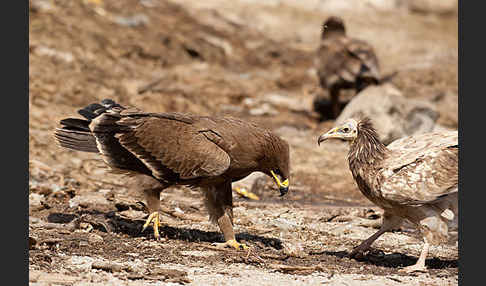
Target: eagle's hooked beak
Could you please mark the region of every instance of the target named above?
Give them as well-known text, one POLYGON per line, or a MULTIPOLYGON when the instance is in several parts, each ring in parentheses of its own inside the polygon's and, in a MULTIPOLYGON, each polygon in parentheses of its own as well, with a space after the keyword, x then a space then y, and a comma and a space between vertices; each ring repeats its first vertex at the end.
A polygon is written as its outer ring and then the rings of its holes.
POLYGON ((279 188, 280 194, 280 196, 284 196, 288 191, 289 185, 289 179, 285 179, 282 183, 280 180, 277 175, 276 175, 274 171, 270 170, 272 171, 270 171, 275 181, 279 188))

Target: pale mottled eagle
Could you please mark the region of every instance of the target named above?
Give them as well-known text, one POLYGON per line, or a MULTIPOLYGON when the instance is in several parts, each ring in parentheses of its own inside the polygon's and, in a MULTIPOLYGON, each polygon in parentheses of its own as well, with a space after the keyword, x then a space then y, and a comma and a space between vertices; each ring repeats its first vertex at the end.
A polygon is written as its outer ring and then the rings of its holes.
POLYGON ((435 132, 412 136, 399 139, 386 146, 381 142, 369 118, 358 121, 350 118, 340 126, 332 129, 319 137, 318 143, 331 138, 336 138, 349 141, 350 149, 348 155, 349 167, 361 193, 374 203, 384 209, 383 221, 380 230, 366 240, 351 252, 350 256, 361 254, 368 249, 373 242, 385 232, 399 226, 403 220, 407 220, 415 225, 421 231, 425 243, 419 258, 416 264, 402 269, 407 272, 426 271, 425 262, 430 244, 438 244, 447 241, 450 228, 457 227, 458 217, 458 131, 435 132))
POLYGON ((63 126, 55 131, 55 137, 62 147, 80 151, 99 153, 108 166, 116 172, 134 175, 139 179, 138 188, 144 193, 150 214, 143 229, 153 222, 154 236, 159 239, 160 213, 160 192, 171 185, 183 185, 200 188, 204 194, 211 221, 217 223, 223 234, 226 242, 218 246, 229 246, 239 249, 248 247, 236 241, 233 229, 232 192, 231 183, 241 179, 256 171, 262 172, 274 178, 282 196, 287 193, 289 182, 289 147, 288 143, 269 131, 247 122, 235 118, 199 116, 179 113, 149 113, 133 108, 125 108, 111 100, 105 99, 100 104, 94 103, 78 111, 85 119, 68 118, 60 121, 63 126))
MULTIPOLYGON (((372 46, 364 41, 346 36, 346 32, 343 20, 335 16, 331 16, 324 22, 321 35, 321 42, 317 51, 316 64, 317 71, 321 87, 330 93, 332 116, 336 119, 340 112, 339 95, 341 89, 354 89, 358 92, 371 84, 379 84, 380 78, 379 63, 372 46)), ((319 108, 314 100, 314 109, 319 113, 319 108)))

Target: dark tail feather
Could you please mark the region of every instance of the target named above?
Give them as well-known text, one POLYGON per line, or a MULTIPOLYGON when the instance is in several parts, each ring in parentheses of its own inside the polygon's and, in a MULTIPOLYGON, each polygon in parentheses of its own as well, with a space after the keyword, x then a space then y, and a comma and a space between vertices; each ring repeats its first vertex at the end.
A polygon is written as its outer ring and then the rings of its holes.
POLYGON ((89 126, 90 121, 85 120, 81 119, 73 118, 69 118, 65 119, 60 120, 60 124, 67 128, 71 130, 85 131, 88 132, 90 131, 89 126))
POLYGON ((148 175, 152 174, 148 167, 133 154, 121 145, 119 141, 118 136, 131 128, 118 123, 121 118, 120 111, 126 108, 109 99, 105 99, 99 104, 97 103, 91 104, 78 111, 85 119, 67 118, 60 121, 62 127, 57 129, 54 133, 57 142, 63 147, 73 150, 98 153, 103 156, 103 160, 113 169, 122 172, 129 171, 147 174, 148 175))
POLYGON ((78 113, 86 119, 68 118, 59 121, 63 128, 57 128, 54 134, 57 141, 61 146, 70 149, 79 151, 99 153, 97 146, 95 137, 92 134, 89 125, 93 119, 104 113, 109 109, 115 107, 124 108, 109 98, 101 101, 101 104, 95 103, 89 105, 78 111, 78 113))
POLYGON ((58 143, 63 147, 70 149, 79 151, 88 152, 98 153, 99 151, 97 147, 95 137, 88 131, 80 131, 72 129, 69 129, 69 127, 62 127, 64 128, 59 128, 55 131, 54 135, 58 143))

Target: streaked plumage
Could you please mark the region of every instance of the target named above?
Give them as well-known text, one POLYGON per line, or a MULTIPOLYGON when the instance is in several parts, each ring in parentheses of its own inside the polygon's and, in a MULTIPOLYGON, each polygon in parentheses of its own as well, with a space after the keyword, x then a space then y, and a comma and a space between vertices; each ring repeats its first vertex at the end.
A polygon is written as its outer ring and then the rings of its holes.
POLYGON ((80 151, 99 153, 108 166, 118 173, 137 175, 139 182, 138 186, 145 195, 151 216, 145 226, 150 222, 154 222, 154 234, 158 239, 158 211, 160 207, 160 191, 172 185, 186 185, 192 187, 200 187, 204 193, 211 220, 218 224, 228 244, 236 248, 245 247, 236 242, 233 230, 232 195, 231 182, 240 180, 256 170, 273 177, 280 189, 282 195, 288 191, 289 161, 289 145, 271 132, 255 125, 235 118, 199 116, 179 113, 149 113, 133 108, 125 108, 111 100, 103 100, 100 104, 94 103, 78 111, 85 119, 70 118, 61 120, 63 127, 56 130, 55 135, 61 146, 80 151))
POLYGON ((358 121, 350 119, 338 127, 334 128, 319 137, 318 143, 333 137, 350 141, 350 149, 348 155, 349 166, 353 176, 361 192, 371 201, 384 209, 383 225, 379 231, 353 250, 351 256, 364 252, 383 233, 397 227, 406 219, 415 225, 421 232, 424 238, 425 244, 417 264, 404 269, 408 271, 418 271, 425 270, 425 259, 427 255, 429 244, 437 244, 447 241, 450 227, 457 227, 458 217, 458 131, 435 132, 411 136, 397 140, 386 146, 380 142, 378 136, 369 119, 358 121))
POLYGON ((354 89, 358 92, 371 84, 378 84, 380 80, 380 74, 378 60, 372 46, 364 41, 346 36, 345 26, 343 20, 338 17, 332 16, 324 22, 321 37, 321 42, 317 52, 316 65, 317 71, 321 87, 330 92, 333 118, 336 118, 340 111, 339 98, 340 89, 354 89))

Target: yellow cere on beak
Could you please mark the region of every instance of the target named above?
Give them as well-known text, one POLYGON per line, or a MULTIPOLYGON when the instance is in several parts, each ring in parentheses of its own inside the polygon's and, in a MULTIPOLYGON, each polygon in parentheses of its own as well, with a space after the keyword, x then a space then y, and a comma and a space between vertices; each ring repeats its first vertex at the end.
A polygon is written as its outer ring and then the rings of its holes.
POLYGON ((274 179, 279 187, 280 188, 288 188, 289 184, 289 179, 284 180, 286 181, 281 182, 277 175, 272 171, 270 171, 274 179))
POLYGON ((289 184, 289 179, 284 180, 286 181, 280 183, 282 187, 288 188, 289 184))

